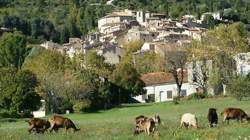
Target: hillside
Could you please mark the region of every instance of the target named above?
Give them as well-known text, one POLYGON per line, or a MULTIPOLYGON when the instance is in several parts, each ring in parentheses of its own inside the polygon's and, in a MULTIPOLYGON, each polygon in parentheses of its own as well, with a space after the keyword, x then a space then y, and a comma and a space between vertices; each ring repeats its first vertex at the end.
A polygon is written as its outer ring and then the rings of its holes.
POLYGON ((250 4, 248 0, 172 0, 167 0, 169 1, 161 0, 126 0, 122 1, 118 0, 114 0, 112 4, 106 4, 107 0, 65 0, 62 2, 58 0, 39 0, 35 1, 19 0, 6 0, 0 2, 0 27, 4 27, 23 32, 25 35, 32 36, 32 42, 40 42, 44 40, 54 40, 52 41, 63 43, 68 41, 68 37, 79 37, 86 34, 91 31, 95 30, 97 26, 97 19, 112 11, 119 9, 126 9, 150 11, 162 13, 174 18, 178 18, 186 14, 193 14, 199 18, 204 12, 216 12, 218 11, 223 13, 223 18, 235 22, 240 21, 246 24, 250 24, 250 4))
POLYGON ((250 113, 249 105, 249 101, 244 101, 240 102, 230 98, 210 98, 212 99, 186 101, 182 101, 179 105, 175 105, 171 102, 166 102, 158 104, 146 104, 128 105, 124 105, 121 107, 106 111, 102 111, 94 113, 84 114, 76 114, 68 115, 67 117, 71 118, 81 130, 79 132, 66 134, 62 130, 58 133, 44 134, 36 134, 28 135, 27 129, 28 127, 27 123, 22 120, 17 120, 17 122, 2 122, 0 129, 0 136, 2 140, 9 139, 15 140, 32 139, 48 139, 63 140, 70 139, 75 140, 86 139, 90 140, 101 139, 117 139, 121 140, 126 139, 159 139, 163 140, 170 139, 183 139, 187 140, 200 139, 204 140, 209 139, 225 140, 240 139, 246 140, 245 137, 249 137, 249 133, 250 125, 246 123, 239 123, 234 121, 229 124, 222 124, 222 117, 219 115, 219 124, 218 128, 208 128, 208 123, 206 117, 208 108, 215 107, 219 110, 217 111, 218 115, 225 107, 239 107, 243 109, 248 113, 250 113), (158 128, 160 136, 155 136, 154 138, 143 135, 135 136, 132 135, 133 129, 133 120, 138 115, 144 114, 150 116, 154 115, 155 113, 159 114, 164 124, 158 128), (187 112, 195 113, 198 117, 198 123, 201 128, 197 130, 187 130, 178 128, 181 114, 187 112))

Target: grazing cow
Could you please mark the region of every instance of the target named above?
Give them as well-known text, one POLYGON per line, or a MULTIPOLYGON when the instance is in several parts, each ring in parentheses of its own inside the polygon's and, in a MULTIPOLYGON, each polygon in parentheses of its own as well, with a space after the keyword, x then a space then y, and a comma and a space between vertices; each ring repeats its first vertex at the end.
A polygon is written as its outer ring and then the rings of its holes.
POLYGON ((54 116, 49 119, 50 125, 50 131, 55 130, 53 131, 57 131, 59 129, 57 128, 64 127, 65 129, 65 131, 66 133, 68 129, 71 128, 75 131, 79 131, 81 129, 76 128, 75 124, 69 119, 61 116, 54 115, 54 116))
POLYGON ((41 119, 37 118, 31 118, 27 121, 29 125, 29 127, 30 127, 28 131, 29 131, 30 134, 32 132, 30 131, 35 131, 37 133, 43 133, 50 127, 50 123, 46 120, 41 119))
POLYGON ((218 123, 218 116, 215 108, 210 108, 208 112, 208 122, 209 120, 210 127, 216 127, 216 126, 218 123))
POLYGON ((182 129, 183 125, 185 128, 191 128, 189 127, 198 128, 198 125, 197 118, 194 114, 188 113, 184 113, 186 114, 183 114, 181 118, 181 122, 180 126, 182 129))
POLYGON ((144 132, 149 135, 155 132, 156 125, 160 124, 161 121, 159 115, 156 115, 152 118, 148 118, 142 115, 141 115, 135 118, 135 123, 136 127, 135 125, 134 135, 138 134, 142 132, 144 132))
POLYGON ((229 122, 229 120, 232 119, 232 120, 234 119, 239 121, 239 119, 242 123, 243 119, 244 119, 248 121, 250 121, 250 119, 248 115, 241 109, 239 108, 227 108, 220 114, 224 116, 223 118, 223 122, 227 121, 228 124, 229 122))

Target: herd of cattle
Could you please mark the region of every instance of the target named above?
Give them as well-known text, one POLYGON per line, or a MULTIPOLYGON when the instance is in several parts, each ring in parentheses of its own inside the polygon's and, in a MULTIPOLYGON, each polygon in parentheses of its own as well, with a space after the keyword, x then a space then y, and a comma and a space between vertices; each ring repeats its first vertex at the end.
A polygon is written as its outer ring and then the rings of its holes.
MULTIPOLYGON (((81 130, 77 128, 76 128, 75 124, 68 118, 63 117, 61 116, 55 115, 53 116, 47 120, 45 120, 37 118, 31 118, 28 120, 29 126, 29 133, 33 132, 38 133, 43 133, 48 130, 51 132, 53 131, 57 132, 59 128, 65 128, 66 133, 68 131, 67 130, 71 128, 75 131, 81 130)), ((157 126, 161 124, 161 120, 159 115, 155 115, 154 117, 150 118, 147 117, 143 115, 141 115, 135 118, 135 124, 134 135, 140 134, 140 133, 144 132, 149 135, 154 133, 156 129, 157 126)), ((223 122, 225 122, 229 123, 229 120, 237 120, 242 122, 244 120, 250 121, 250 118, 242 109, 238 108, 227 108, 220 114, 223 115, 223 122)), ((190 113, 186 113, 182 115, 181 120, 180 127, 191 128, 198 128, 198 124, 197 117, 193 114, 190 113)), ((218 116, 215 108, 210 108, 208 111, 208 119, 210 127, 216 127, 218 123, 218 116)))

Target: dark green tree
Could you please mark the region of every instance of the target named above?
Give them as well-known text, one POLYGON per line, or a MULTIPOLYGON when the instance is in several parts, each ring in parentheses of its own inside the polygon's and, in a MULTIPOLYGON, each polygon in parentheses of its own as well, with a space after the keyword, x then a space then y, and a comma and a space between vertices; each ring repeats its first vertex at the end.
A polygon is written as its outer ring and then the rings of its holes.
POLYGON ((143 88, 145 87, 145 83, 140 79, 140 75, 138 74, 136 70, 131 63, 124 62, 122 63, 121 63, 117 66, 112 75, 112 83, 116 84, 120 89, 119 90, 117 94, 118 94, 118 98, 120 103, 124 102, 128 102, 128 99, 133 96, 140 95, 145 93, 145 91, 143 88))
POLYGON ((16 114, 27 110, 32 111, 38 109, 40 106, 40 96, 36 93, 35 88, 37 85, 37 80, 35 75, 29 71, 25 70, 26 71, 18 71, 14 68, 1 68, 0 71, 0 94, 1 92, 0 101, 0 107, 6 110, 10 113, 12 113, 16 114))
POLYGON ((14 67, 18 69, 20 69, 21 68, 26 56, 28 55, 29 51, 29 50, 26 46, 26 40, 24 36, 18 33, 5 33, 0 39, 0 67, 14 67))

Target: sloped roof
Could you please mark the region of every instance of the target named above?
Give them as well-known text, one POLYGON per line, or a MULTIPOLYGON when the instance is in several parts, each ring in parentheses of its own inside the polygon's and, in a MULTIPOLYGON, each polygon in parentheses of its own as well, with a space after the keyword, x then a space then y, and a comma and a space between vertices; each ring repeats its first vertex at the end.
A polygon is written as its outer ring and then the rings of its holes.
MULTIPOLYGON (((157 72, 153 73, 148 73, 141 76, 140 78, 146 85, 147 86, 153 85, 166 84, 170 84, 175 83, 175 80, 172 74, 171 73, 161 72, 157 72)), ((187 71, 184 71, 184 78, 183 83, 187 83, 188 79, 187 75, 187 71)))

